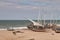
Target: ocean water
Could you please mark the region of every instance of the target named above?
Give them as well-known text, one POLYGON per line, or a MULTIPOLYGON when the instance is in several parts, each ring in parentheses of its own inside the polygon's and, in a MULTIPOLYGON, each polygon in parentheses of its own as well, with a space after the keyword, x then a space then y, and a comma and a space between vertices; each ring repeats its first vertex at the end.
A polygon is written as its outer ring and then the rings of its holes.
POLYGON ((26 20, 0 20, 0 28, 4 28, 13 27, 22 27, 26 26, 31 23, 30 21, 26 20))
MULTIPOLYGON (((7 28, 14 27, 12 28, 16 27, 14 28, 21 27, 25 27, 31 23, 29 20, 0 20, 0 29, 3 28, 7 28)), ((60 20, 57 20, 57 23, 56 20, 51 20, 52 24, 54 22, 58 24, 60 24, 60 20)), ((46 23, 49 23, 51 21, 49 20, 45 20, 46 23)), ((43 19, 42 21, 41 19, 40 23, 44 23, 43 19)), ((35 21, 37 21, 36 19, 35 21)))

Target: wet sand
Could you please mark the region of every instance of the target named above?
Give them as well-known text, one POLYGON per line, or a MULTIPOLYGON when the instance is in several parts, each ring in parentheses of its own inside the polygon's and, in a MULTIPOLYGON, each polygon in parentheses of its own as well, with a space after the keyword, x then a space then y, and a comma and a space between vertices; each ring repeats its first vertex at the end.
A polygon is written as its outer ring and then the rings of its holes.
POLYGON ((36 32, 29 30, 22 29, 20 30, 10 31, 4 30, 0 30, 0 40, 60 40, 60 33, 55 33, 55 32, 51 30, 48 32, 36 32), (15 34, 12 32, 16 32, 17 33, 15 34), (19 31, 21 32, 17 32, 15 31, 19 31))

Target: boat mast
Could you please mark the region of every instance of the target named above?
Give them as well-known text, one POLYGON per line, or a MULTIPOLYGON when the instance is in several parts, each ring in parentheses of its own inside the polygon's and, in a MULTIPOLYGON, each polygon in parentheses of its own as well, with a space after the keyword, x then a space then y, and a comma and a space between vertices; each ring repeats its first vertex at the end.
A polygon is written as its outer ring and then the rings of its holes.
POLYGON ((37 22, 40 23, 40 15, 41 17, 40 12, 40 6, 39 8, 38 17, 37 22))
POLYGON ((53 15, 53 24, 55 24, 55 16, 54 18, 55 15, 53 13, 52 17, 53 15))
POLYGON ((57 22, 57 15, 55 13, 55 25, 57 22))
POLYGON ((50 18, 50 23, 51 25, 52 18, 52 14, 49 15, 51 15, 50 18))
POLYGON ((56 14, 56 23, 54 24, 57 24, 57 20, 58 16, 56 14))
POLYGON ((40 15, 40 11, 38 14, 38 18, 37 22, 39 23, 40 15))
POLYGON ((54 15, 52 13, 52 24, 54 24, 54 15))
POLYGON ((43 25, 45 25, 45 16, 43 16, 44 20, 43 18, 43 25))
MULTIPOLYGON (((43 18, 43 23, 45 26, 45 16, 47 15, 43 15, 44 20, 43 18)), ((44 9, 43 7, 43 11, 44 13, 44 9)))

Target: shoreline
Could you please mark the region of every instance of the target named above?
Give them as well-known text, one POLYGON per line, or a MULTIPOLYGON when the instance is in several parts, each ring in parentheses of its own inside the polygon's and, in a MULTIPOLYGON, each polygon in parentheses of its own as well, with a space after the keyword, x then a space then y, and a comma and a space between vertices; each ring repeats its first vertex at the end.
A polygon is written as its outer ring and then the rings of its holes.
POLYGON ((60 40, 60 34, 59 33, 55 33, 54 31, 50 30, 50 32, 35 32, 28 29, 27 30, 25 29, 18 29, 20 30, 15 29, 14 31, 2 30, 0 30, 0 40, 60 40), (16 32, 16 34, 13 33, 16 32), (54 35, 52 34, 54 33, 54 35))

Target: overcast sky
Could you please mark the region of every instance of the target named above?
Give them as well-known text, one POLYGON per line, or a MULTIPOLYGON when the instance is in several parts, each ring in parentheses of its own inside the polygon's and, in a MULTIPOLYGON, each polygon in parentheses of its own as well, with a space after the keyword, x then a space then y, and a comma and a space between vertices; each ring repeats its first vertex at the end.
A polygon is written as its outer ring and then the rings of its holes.
POLYGON ((37 19, 40 12, 40 19, 58 19, 60 20, 60 0, 0 0, 0 20, 24 20, 25 18, 24 17, 32 19, 37 19), (52 18, 52 16, 53 16, 53 17, 52 18), (41 17, 42 17, 43 18, 41 18, 41 17))

